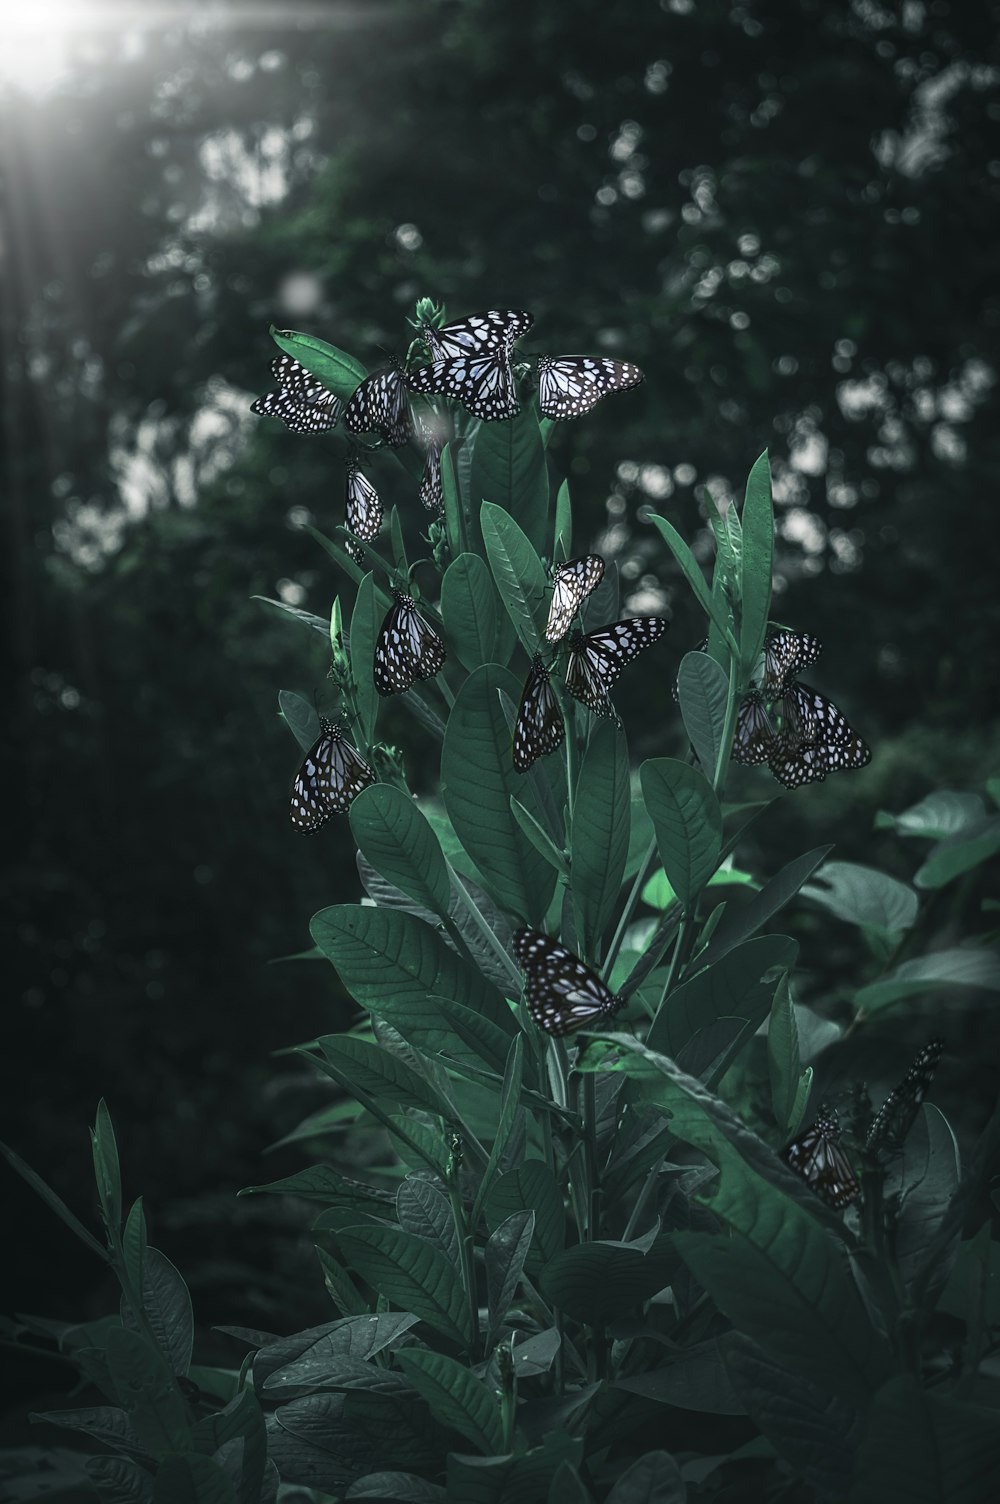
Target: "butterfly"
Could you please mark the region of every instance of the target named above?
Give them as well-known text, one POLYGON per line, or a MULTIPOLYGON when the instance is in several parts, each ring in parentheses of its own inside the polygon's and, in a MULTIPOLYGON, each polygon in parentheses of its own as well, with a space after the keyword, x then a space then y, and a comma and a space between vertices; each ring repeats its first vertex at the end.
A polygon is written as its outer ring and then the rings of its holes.
POLYGON ((486 421, 501 420, 515 415, 520 409, 511 361, 512 337, 509 331, 499 349, 446 358, 407 372, 406 381, 412 391, 445 395, 456 399, 473 415, 486 421))
POLYGON ((556 750, 564 740, 565 728, 556 696, 551 686, 549 674, 540 657, 535 655, 526 681, 515 723, 513 739, 513 762, 516 770, 524 772, 539 758, 556 750))
POLYGON ((743 697, 737 717, 732 755, 736 761, 745 766, 764 764, 775 749, 776 735, 763 694, 758 689, 752 689, 743 697))
POLYGON ((881 1149, 891 1152, 899 1150, 914 1123, 944 1049, 943 1040, 935 1038, 922 1048, 902 1081, 891 1091, 869 1126, 865 1142, 866 1148, 872 1152, 881 1149))
POLYGON ((361 472, 356 462, 350 462, 347 467, 346 500, 346 525, 355 536, 371 543, 377 536, 382 525, 383 511, 381 502, 373 486, 361 472))
POLYGON ((631 363, 608 358, 592 357, 575 357, 555 358, 541 356, 538 363, 539 408, 543 415, 555 418, 573 418, 590 411, 602 397, 612 392, 628 390, 644 380, 643 372, 631 363))
POLYGON ((389 447, 399 447, 412 440, 414 433, 403 372, 394 364, 367 377, 356 389, 347 406, 344 416, 345 426, 355 433, 378 432, 389 447))
POLYGON ((822 651, 822 645, 818 639, 808 634, 791 632, 781 628, 769 627, 764 643, 763 681, 760 687, 765 691, 778 690, 794 675, 817 660, 822 651))
POLYGON ((783 1156, 787 1162, 827 1204, 836 1209, 842 1209, 860 1197, 861 1189, 847 1154, 840 1146, 840 1124, 836 1110, 821 1103, 815 1122, 785 1148, 783 1156))
POLYGON ((577 633, 571 640, 565 675, 565 687, 571 695, 598 715, 614 715, 608 693, 625 667, 642 651, 653 644, 667 631, 669 624, 665 618, 651 616, 625 619, 585 636, 577 633))
POLYGON ((431 441, 427 448, 423 473, 419 490, 419 499, 428 511, 439 512, 443 510, 444 504, 441 470, 441 459, 442 445, 431 441))
POLYGON ((373 669, 375 686, 379 694, 386 696, 404 692, 414 684, 435 675, 445 662, 447 653, 444 641, 417 611, 413 597, 400 590, 393 590, 394 602, 383 621, 376 643, 373 669))
POLYGON ((779 729, 768 752, 767 761, 772 774, 786 787, 794 788, 808 782, 823 781, 828 773, 864 767, 871 759, 871 750, 851 726, 835 704, 824 695, 799 681, 791 680, 782 685, 771 707, 779 721, 779 729))
POLYGON ((584 601, 597 587, 604 575, 605 565, 602 556, 589 554, 555 567, 553 579, 553 591, 545 634, 546 640, 552 642, 561 640, 567 632, 574 617, 584 601))
POLYGON ((611 1017, 624 1005, 593 970, 568 948, 539 931, 523 927, 515 932, 513 939, 514 955, 525 976, 525 996, 529 1013, 538 1026, 550 1035, 561 1036, 611 1017))
POLYGON ((259 414, 276 416, 293 432, 327 432, 335 427, 344 408, 338 397, 296 360, 287 354, 282 354, 271 362, 272 374, 280 390, 266 394, 251 403, 251 411, 259 414))
POLYGON ((492 309, 437 328, 426 322, 421 327, 421 332, 433 362, 459 358, 471 354, 494 353, 507 347, 526 333, 534 322, 533 315, 523 310, 503 309, 492 309))
POLYGON ((320 717, 321 734, 307 754, 292 786, 290 812, 293 826, 304 833, 319 830, 334 813, 345 813, 359 793, 377 780, 374 771, 346 738, 342 724, 320 717))

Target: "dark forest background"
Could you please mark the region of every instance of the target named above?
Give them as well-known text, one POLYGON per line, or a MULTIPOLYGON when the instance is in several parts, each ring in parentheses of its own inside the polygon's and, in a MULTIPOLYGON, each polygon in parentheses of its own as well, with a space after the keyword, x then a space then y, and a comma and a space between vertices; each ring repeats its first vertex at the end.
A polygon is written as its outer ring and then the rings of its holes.
MULTIPOLYGON (((8 803, 4 905, 14 924, 5 988, 3 1134, 85 1219, 93 1209, 86 1126, 103 1094, 116 1120, 130 1194, 144 1193, 156 1240, 186 1273, 201 1324, 236 1322, 284 1331, 323 1317, 322 1285, 290 1207, 233 1193, 299 1167, 299 1147, 272 1148, 326 1095, 308 1070, 275 1051, 350 1020, 329 966, 275 960, 306 948, 310 913, 358 893, 343 825, 306 841, 288 825, 287 788, 300 754, 276 714, 278 688, 324 693, 325 645, 253 595, 325 613, 342 582, 303 524, 329 531, 342 519, 343 468, 337 443, 293 435, 247 410, 268 384, 269 322, 317 333, 373 366, 406 346, 415 298, 437 296, 455 316, 492 304, 533 310, 528 349, 622 355, 644 367, 645 386, 558 430, 552 463, 571 479, 581 544, 616 554, 631 607, 672 611, 674 627, 654 672, 624 678, 619 700, 636 759, 683 750, 670 680, 702 626, 646 514, 661 509, 709 556, 704 494, 737 495, 755 455, 769 445, 776 484, 782 619, 826 643, 814 675, 874 746, 871 768, 784 798, 758 827, 742 863, 770 872, 795 853, 835 838, 838 855, 910 875, 897 839, 872 831, 878 809, 899 811, 935 787, 976 788, 1000 769, 996 515, 1000 460, 996 399, 1000 198, 1000 5, 943 0, 632 0, 443 0, 343 5, 215 8, 143 28, 135 20, 77 31, 68 68, 44 95, 8 75, 1 100, 3 602, 11 670, 2 756, 8 803)), ((106 1310, 109 1292, 62 1227, 6 1172, 5 1308, 76 1319, 106 1310)), ((987 1005, 950 1038, 941 1104, 974 1133, 995 1098, 997 1053, 987 1005)), ((813 989, 836 1006, 849 996, 855 950, 808 950, 808 917, 799 919, 813 989)), ((40 1364, 10 1373, 10 1398, 58 1393, 59 1373, 40 1364)), ((388 459, 372 479, 421 528, 414 488, 388 459)), ((391 707, 382 734, 425 754, 402 710, 391 707)), ((923 1042, 932 997, 895 1030, 923 1042)), ((925 945, 958 921, 946 890, 925 945)), ((737 785, 759 798, 762 774, 737 785)))

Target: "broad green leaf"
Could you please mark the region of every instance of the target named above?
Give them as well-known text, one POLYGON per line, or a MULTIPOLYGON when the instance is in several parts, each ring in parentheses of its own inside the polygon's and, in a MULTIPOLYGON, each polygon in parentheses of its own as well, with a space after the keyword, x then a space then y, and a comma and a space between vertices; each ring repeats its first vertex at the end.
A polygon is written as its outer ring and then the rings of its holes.
POLYGON ((391 1193, 339 1174, 327 1165, 317 1164, 308 1167, 289 1176, 267 1184, 247 1187, 239 1191, 237 1195, 262 1194, 290 1195, 320 1202, 327 1205, 338 1204, 351 1205, 368 1202, 391 1207, 395 1201, 391 1193))
POLYGON ((493 1232, 510 1217, 529 1207, 534 1210, 535 1218, 532 1246, 527 1259, 527 1267, 535 1273, 565 1247, 566 1225, 562 1194, 552 1172, 541 1159, 528 1159, 521 1165, 499 1176, 490 1189, 486 1204, 486 1221, 493 1232))
POLYGON ((449 1200, 430 1180, 410 1176, 399 1185, 396 1200, 397 1220, 403 1230, 421 1238, 446 1256, 457 1268, 460 1260, 459 1238, 449 1200))
POLYGON ((464 553, 453 560, 445 573, 441 589, 441 611, 448 637, 460 662, 470 672, 487 662, 494 661, 497 636, 498 603, 493 579, 485 562, 478 554, 464 553))
POLYGON ((875 1012, 910 997, 952 986, 976 988, 991 992, 1000 992, 1000 958, 990 949, 970 946, 937 952, 901 964, 886 978, 863 987, 855 995, 855 1006, 868 1012, 875 1012))
POLYGON ((307 523, 304 530, 309 533, 324 550, 338 565, 343 571, 347 578, 356 584, 363 578, 364 571, 353 558, 349 555, 339 542, 329 538, 313 526, 307 523))
POLYGON ((677 677, 677 689, 686 732, 707 778, 714 779, 721 747, 728 695, 728 679, 722 667, 705 652, 694 651, 683 655, 677 677))
POLYGON ((153 1504, 238 1504, 235 1486, 221 1465, 209 1457, 193 1454, 167 1458, 157 1471, 153 1491, 153 1504))
POLYGON ((516 797, 512 795, 510 801, 511 811, 522 832, 533 847, 553 868, 559 874, 568 880, 570 871, 568 859, 550 837, 544 827, 516 797))
POLYGON ((669 1281, 675 1262, 664 1241, 647 1253, 634 1244, 609 1241, 594 1241, 567 1249, 550 1260, 542 1272, 540 1281, 542 1293, 558 1307, 573 1318, 596 1327, 608 1324, 658 1293, 669 1281))
POLYGON ((939 840, 966 833, 983 822, 986 816, 985 806, 980 796, 973 793, 943 789, 935 791, 899 815, 880 810, 875 819, 875 828, 894 828, 898 834, 939 840))
MULTIPOLYGON (((665 910, 678 901, 677 897, 663 870, 659 868, 644 885, 641 894, 642 901, 651 907, 665 910)), ((753 875, 733 866, 730 857, 715 871, 707 884, 708 888, 730 886, 746 886, 756 890, 759 886, 753 875)), ((703 928, 702 937, 706 944, 710 937, 703 928)), ((725 905, 718 905, 720 919, 725 905)))
POLYGON ((453 1358, 424 1349, 410 1347, 397 1353, 396 1361, 412 1385, 427 1402, 433 1414, 441 1423, 458 1432, 486 1455, 499 1453, 503 1445, 503 1432, 496 1395, 463 1364, 453 1358))
POLYGON ((327 389, 334 392, 345 405, 368 372, 354 357, 314 336, 290 330, 281 330, 271 326, 270 333, 278 347, 317 377, 327 389))
POLYGON ((162 1458, 173 1452, 182 1452, 191 1444, 187 1408, 165 1359, 144 1337, 123 1328, 109 1331, 106 1350, 108 1364, 119 1402, 125 1412, 138 1439, 153 1457, 162 1458))
POLYGON ((375 784, 365 789, 351 804, 349 818, 352 832, 361 852, 379 873, 416 902, 443 917, 448 915, 451 892, 444 856, 433 830, 413 799, 398 787, 388 784, 375 784))
POLYGON ((740 653, 744 677, 749 676, 762 649, 769 611, 771 594, 774 526, 770 469, 767 450, 754 463, 748 478, 742 515, 742 567, 740 653))
POLYGON ((686 542, 668 520, 654 514, 650 519, 656 527, 672 552, 703 610, 724 637, 730 632, 718 604, 713 599, 701 568, 686 542))
POLYGON ((745 904, 739 906, 731 905, 715 931, 706 950, 699 959, 705 965, 712 964, 741 942, 749 937, 796 895, 804 884, 833 848, 828 845, 816 849, 788 863, 745 904))
POLYGON ((572 888, 579 918, 578 925, 585 953, 591 954, 598 945, 615 908, 624 877, 630 830, 630 788, 628 750, 624 733, 607 719, 596 724, 580 768, 572 819, 572 888))
POLYGON ((328 622, 315 614, 284 601, 260 595, 254 595, 250 598, 269 606, 300 624, 326 637, 328 633, 328 622))
POLYGON ((105 1227, 112 1244, 117 1244, 121 1235, 122 1209, 122 1196, 121 1177, 118 1152, 112 1121, 103 1097, 99 1102, 94 1128, 91 1132, 92 1153, 96 1183, 105 1227))
POLYGON ((653 823, 662 865, 685 910, 691 911, 700 893, 717 866, 722 845, 722 817, 717 798, 706 779, 689 765, 672 758, 647 759, 639 771, 644 800, 653 823))
POLYGON ((137 1463, 121 1457, 109 1456, 93 1456, 86 1458, 84 1465, 88 1476, 96 1489, 103 1504, 153 1504, 153 1479, 148 1470, 137 1463))
POLYGON ((278 693, 279 713, 289 727, 303 751, 309 751, 320 735, 319 717, 314 706, 302 696, 292 691, 282 690, 278 693))
POLYGON ((497 993, 428 926, 405 912, 357 905, 337 905, 318 912, 310 923, 310 930, 315 943, 336 968, 346 988, 363 1007, 375 1006, 384 997, 420 999, 428 993, 442 995, 473 1007, 488 989, 496 999, 497 993))
POLYGON ((547 1498, 552 1480, 564 1460, 578 1467, 582 1459, 584 1444, 582 1438, 570 1434, 567 1428, 559 1428, 547 1436, 541 1445, 522 1453, 486 1458, 449 1452, 447 1460, 447 1499, 465 1504, 529 1504, 539 1504, 547 1498))
POLYGON ((556 562, 564 562, 571 556, 573 529, 572 505, 568 482, 564 480, 559 486, 556 497, 554 529, 554 543, 553 556, 556 562))
POLYGON ((108 1251, 84 1226, 60 1198, 22 1158, 5 1143, 0 1142, 0 1152, 11 1166, 80 1240, 106 1264, 109 1260, 108 1251))
POLYGON ((348 1504, 353 1504, 357 1501, 370 1501, 374 1504, 385 1504, 388 1500, 395 1504, 447 1504, 447 1497, 444 1489, 415 1474, 392 1470, 369 1473, 351 1485, 344 1497, 348 1504))
MULTIPOLYGON (((543 920, 557 880, 556 872, 528 841, 511 810, 510 799, 513 794, 538 819, 541 813, 527 780, 520 778, 513 768, 510 737, 499 694, 501 690, 516 701, 521 687, 507 670, 497 665, 485 665, 472 674, 460 690, 450 716, 442 751, 441 770, 446 808, 455 833, 503 909, 535 924, 543 920)), ((431 987, 430 991, 445 992, 442 987, 431 987)))
MULTIPOLYGON (((127 1410, 114 1406, 94 1406, 43 1412, 30 1412, 29 1419, 33 1422, 41 1422, 77 1431, 130 1456, 149 1461, 152 1451, 139 1436, 132 1425, 127 1410)), ((186 1434, 181 1436, 182 1443, 187 1439, 186 1434)))
POLYGON ((785 936, 768 935, 748 941, 672 990, 651 1025, 647 1041, 649 1047, 665 1055, 676 1056, 696 1032, 726 1016, 746 1019, 754 1033, 767 1017, 777 985, 776 971, 790 969, 794 964, 798 949, 796 942, 785 936), (771 981, 763 980, 772 973, 771 981))
POLYGON ((363 1315, 368 1311, 368 1301, 355 1287, 342 1263, 337 1260, 323 1248, 317 1245, 315 1251, 323 1273, 325 1288, 335 1308, 343 1313, 345 1318, 363 1315))
POLYGON ((412 1117, 399 1116, 393 1119, 393 1126, 390 1130, 393 1137, 393 1148, 403 1163, 410 1169, 424 1170, 431 1167, 442 1180, 447 1178, 449 1155, 446 1140, 440 1129, 432 1129, 418 1122, 412 1117), (414 1146, 419 1149, 420 1153, 415 1153, 414 1146))
MULTIPOLYGON (((156 1248, 147 1247, 143 1258, 141 1286, 142 1314, 163 1356, 175 1374, 187 1375, 190 1367, 194 1341, 194 1318, 191 1297, 184 1279, 169 1259, 156 1248)), ((132 1331, 142 1331, 142 1327, 127 1298, 123 1297, 121 1311, 122 1325, 132 1331)))
POLYGON ((744 1413, 744 1406, 726 1375, 719 1339, 712 1338, 684 1348, 664 1367, 640 1372, 617 1381, 617 1387, 655 1401, 683 1409, 725 1415, 739 1415, 744 1413))
POLYGON ((914 881, 917 886, 924 889, 940 888, 997 854, 1000 849, 1000 817, 992 817, 965 833, 943 840, 938 844, 915 874, 914 881))
POLYGON ((568 1462, 564 1461, 552 1481, 548 1496, 547 1504, 592 1504, 592 1496, 582 1481, 577 1470, 568 1462))
POLYGON ((470 1221, 471 1228, 477 1227, 481 1213, 508 1146, 520 1108, 524 1050, 524 1035, 518 1034, 512 1041, 505 1067, 498 1121, 488 1163, 477 1191, 470 1221))
POLYGON ((408 1313, 382 1312, 378 1314, 361 1314, 318 1326, 267 1345, 257 1353, 253 1366, 254 1386, 259 1389, 287 1390, 295 1386, 315 1388, 335 1376, 341 1363, 361 1364, 377 1354, 396 1345, 417 1322, 417 1316, 408 1313))
POLYGON ((918 897, 908 885, 873 868, 853 863, 833 861, 826 862, 816 871, 812 883, 803 886, 801 893, 847 922, 862 926, 870 926, 889 931, 898 931, 911 928, 917 917, 918 897))
POLYGON ((618 1478, 607 1497, 606 1504, 685 1504, 687 1490, 677 1463, 669 1453, 657 1450, 648 1452, 636 1460, 618 1478))
POLYGON ((142 1295, 143 1271, 146 1250, 148 1245, 146 1224, 141 1197, 133 1205, 127 1217, 122 1240, 122 1252, 126 1278, 131 1283, 131 1292, 141 1301, 142 1295))
POLYGON ((786 975, 781 980, 774 994, 770 1015, 767 1039, 768 1063, 772 1105, 777 1125, 784 1135, 795 1130, 792 1120, 798 1097, 801 1074, 798 1033, 788 982, 786 975))
POLYGON ((959 1188, 961 1176, 961 1161, 954 1133, 942 1113, 930 1103, 925 1103, 904 1146, 900 1176, 904 1191, 894 1225, 893 1252, 905 1284, 909 1287, 925 1266, 930 1249, 938 1264, 934 1272, 933 1295, 937 1294, 947 1277, 958 1251, 961 1229, 956 1223, 950 1243, 941 1249, 935 1248, 935 1238, 959 1188))
POLYGON ((440 1439, 434 1432, 425 1405, 414 1395, 403 1392, 373 1393, 358 1390, 342 1394, 328 1393, 300 1397, 280 1407, 267 1419, 269 1452, 292 1499, 294 1483, 340 1499, 356 1480, 376 1470, 391 1468, 416 1469, 425 1473, 439 1465, 440 1439))
POLYGON ((467 528, 470 520, 467 498, 463 498, 459 477, 467 447, 463 446, 456 451, 455 443, 447 443, 441 453, 441 478, 444 521, 449 550, 453 559, 459 558, 467 548, 467 528))
POLYGON ((361 1226, 341 1232, 339 1239, 343 1255, 363 1279, 391 1303, 413 1314, 453 1341, 466 1348, 472 1339, 466 1298, 453 1264, 440 1252, 421 1239, 394 1227, 361 1226))
POLYGON ((536 549, 514 519, 500 506, 484 501, 481 513, 481 526, 489 565, 500 597, 529 657, 535 652, 539 644, 544 618, 545 574, 536 549))
POLYGON ((513 1214, 494 1231, 487 1242, 484 1253, 490 1333, 491 1341, 495 1341, 507 1312, 514 1300, 534 1233, 535 1212, 530 1208, 513 1214))
POLYGON ((479 503, 491 503, 503 509, 516 521, 537 553, 545 549, 549 508, 548 485, 544 447, 535 413, 526 406, 519 415, 505 422, 484 424, 477 434, 470 479, 473 513, 478 510, 479 503))
POLYGON ((403 1061, 379 1045, 349 1035, 325 1035, 317 1041, 323 1059, 308 1054, 309 1058, 322 1068, 329 1068, 328 1073, 348 1090, 354 1087, 377 1102, 387 1101, 437 1114, 447 1119, 452 1115, 447 1104, 432 1084, 403 1061))
POLYGON ((385 608, 376 598, 373 576, 369 571, 359 583, 352 613, 349 639, 352 669, 361 733, 366 746, 370 746, 373 739, 379 705, 379 697, 375 688, 372 670, 376 640, 385 608))
POLYGON ((857 1456, 849 1504, 885 1504, 888 1499, 906 1500, 906 1504, 978 1504, 995 1496, 1000 1470, 1000 1434, 995 1411, 920 1387, 910 1376, 891 1379, 874 1398, 857 1456))
MULTIPOLYGON (((518 1024, 508 1004, 503 999, 495 1002, 489 993, 484 993, 484 1005, 478 1008, 456 1003, 452 1000, 433 996, 420 1000, 407 999, 403 1003, 391 998, 380 1002, 375 1011, 410 1043, 427 1056, 442 1056, 457 1062, 485 1066, 501 1078, 512 1039, 519 1033, 518 1024)), ((533 1084, 536 1080, 536 1073, 530 1061, 528 1075, 533 1084)))

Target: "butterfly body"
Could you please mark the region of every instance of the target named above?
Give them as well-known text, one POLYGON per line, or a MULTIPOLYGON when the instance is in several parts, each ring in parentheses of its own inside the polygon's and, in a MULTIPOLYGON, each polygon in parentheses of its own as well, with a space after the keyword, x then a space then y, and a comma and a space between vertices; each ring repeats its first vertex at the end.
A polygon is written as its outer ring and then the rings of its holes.
POLYGON ((356 463, 352 462, 347 466, 346 507, 346 525, 355 536, 371 543, 377 536, 382 525, 383 511, 380 499, 372 484, 363 474, 356 463))
POLYGON ((644 380, 643 372, 631 363, 608 358, 582 356, 559 358, 541 356, 538 362, 539 409, 543 415, 559 419, 574 418, 591 410, 601 398, 612 392, 629 390, 644 380))
POLYGON ((387 696, 405 692, 414 684, 434 676, 443 665, 448 654, 441 636, 421 616, 412 597, 402 591, 393 591, 393 604, 383 621, 376 643, 373 668, 375 687, 380 695, 387 696))
POLYGON ((593 633, 575 636, 570 640, 565 679, 566 690, 575 698, 598 715, 615 715, 608 694, 624 669, 639 653, 660 639, 670 626, 666 619, 652 616, 629 618, 609 625, 593 633))
POLYGON ((553 591, 545 633, 546 641, 553 642, 561 640, 567 633, 574 617, 587 597, 597 588, 604 576, 605 566, 603 558, 595 554, 589 554, 557 566, 553 574, 553 591))
POLYGON ((616 1014, 623 1005, 594 971, 567 947, 533 928, 522 928, 514 934, 514 955, 525 976, 525 998, 529 1012, 537 1025, 550 1035, 562 1036, 607 1020, 616 1014))
POLYGON ((532 663, 524 688, 515 723, 513 739, 513 763, 517 771, 524 772, 539 758, 556 750, 563 744, 565 728, 557 698, 551 686, 550 676, 540 657, 536 656, 532 663))
POLYGON ((251 411, 258 414, 276 416, 293 432, 310 433, 327 432, 335 427, 344 408, 336 395, 292 357, 283 353, 271 362, 272 375, 278 384, 278 391, 266 393, 251 404, 251 411))
POLYGON ((406 382, 400 367, 393 365, 376 372, 366 378, 355 391, 344 413, 345 427, 356 433, 376 432, 391 447, 402 447, 415 436, 408 402, 406 382))
POLYGON ((837 1112, 822 1103, 815 1121, 785 1149, 783 1156, 787 1162, 828 1205, 839 1211, 861 1197, 861 1188, 850 1161, 840 1145, 840 1125, 837 1112))
POLYGON ((890 1153, 900 1150, 915 1120, 931 1082, 944 1048, 942 1039, 934 1039, 921 1049, 903 1080, 892 1090, 870 1124, 864 1145, 871 1152, 882 1150, 890 1153))
POLYGON ((291 824, 298 830, 309 833, 320 829, 333 814, 346 812, 357 795, 376 781, 375 772, 346 738, 342 725, 321 716, 321 734, 307 754, 293 783, 290 805, 291 824))

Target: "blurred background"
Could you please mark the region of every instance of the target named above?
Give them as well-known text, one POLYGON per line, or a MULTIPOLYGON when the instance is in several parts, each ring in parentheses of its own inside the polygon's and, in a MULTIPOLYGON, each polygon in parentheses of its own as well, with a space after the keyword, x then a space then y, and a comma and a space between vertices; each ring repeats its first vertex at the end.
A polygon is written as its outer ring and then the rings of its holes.
MULTIPOLYGON (((7 990, 3 1134, 87 1221, 94 1215, 86 1126, 104 1094, 117 1123, 129 1194, 144 1193, 154 1237, 190 1279, 199 1319, 287 1330, 326 1317, 320 1282, 289 1207, 233 1193, 299 1167, 299 1150, 270 1148, 325 1097, 321 1086, 279 1049, 343 1025, 351 1015, 328 966, 274 960, 304 949, 312 911, 358 895, 343 824, 308 842, 288 825, 287 790, 300 753, 275 713, 278 688, 324 692, 325 644, 252 596, 263 595, 325 615, 342 581, 303 527, 341 521, 344 477, 338 442, 293 435, 248 408, 269 385, 269 322, 313 332, 374 365, 406 347, 414 299, 434 295, 456 316, 493 304, 534 311, 527 349, 621 355, 645 368, 646 385, 559 429, 551 454, 573 487, 578 543, 616 554, 629 607, 673 613, 672 635, 617 694, 636 758, 684 750, 670 687, 679 656, 703 634, 684 587, 645 517, 662 509, 709 560, 706 495, 739 495, 752 460, 770 446, 779 514, 778 579, 782 620, 825 641, 815 678, 875 748, 871 767, 783 799, 756 830, 745 860, 766 872, 822 841, 907 877, 909 854, 871 830, 878 809, 901 810, 937 785, 974 789, 998 770, 997 411, 1000 5, 949 0, 464 0, 180 4, 35 1, 0 20, 0 293, 6 642, 11 672, 2 752, 9 805, 4 903, 16 935, 7 990)), ((7 1309, 78 1319, 107 1310, 110 1293, 68 1234, 5 1169, 7 1309)), ((834 947, 803 952, 816 997, 840 1007, 857 957, 839 929, 834 947)), ((997 1089, 987 1062, 970 1087, 952 1053, 951 1093, 976 1129, 997 1089)), ((371 466, 378 488, 421 528, 413 486, 388 458, 371 466)), ((11 1395, 58 1386, 42 1364, 11 1372, 11 1395)), ((746 772, 732 785, 740 798, 772 793, 767 776, 746 772)), ((383 734, 406 745, 412 725, 391 706, 383 734)), ((991 1031, 973 1021, 965 1042, 981 1052, 991 1031)), ((433 780, 413 737, 415 783, 433 780)), ((915 1044, 935 1026, 915 1009, 915 1044)), ((936 925, 958 923, 946 894, 936 925)))

